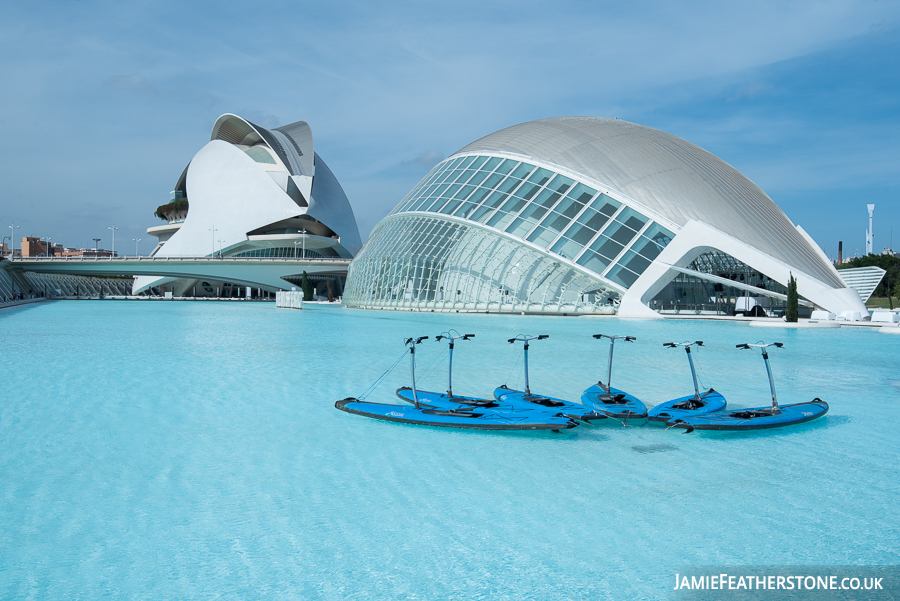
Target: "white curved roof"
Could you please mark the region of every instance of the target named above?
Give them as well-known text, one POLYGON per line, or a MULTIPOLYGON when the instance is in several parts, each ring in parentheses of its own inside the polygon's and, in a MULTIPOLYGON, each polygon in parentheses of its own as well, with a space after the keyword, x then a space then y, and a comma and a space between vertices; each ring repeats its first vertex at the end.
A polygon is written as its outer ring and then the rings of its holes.
POLYGON ((455 153, 500 152, 527 156, 583 174, 628 196, 681 227, 692 219, 705 223, 833 286, 843 288, 844 284, 815 248, 811 246, 778 206, 756 185, 731 166, 712 154, 682 139, 662 131, 621 120, 591 117, 561 117, 534 121, 506 128, 475 141, 455 153))

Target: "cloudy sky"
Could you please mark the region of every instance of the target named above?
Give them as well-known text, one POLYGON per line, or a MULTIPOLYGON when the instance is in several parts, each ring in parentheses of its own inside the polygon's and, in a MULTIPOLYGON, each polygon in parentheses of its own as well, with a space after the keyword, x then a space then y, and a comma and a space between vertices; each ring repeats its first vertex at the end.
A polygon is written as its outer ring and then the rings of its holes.
POLYGON ((711 151, 751 178, 832 256, 843 239, 846 254, 863 250, 867 202, 876 204, 876 249, 900 240, 900 3, 883 1, 629 2, 456 1, 452 2, 217 2, 40 0, 5 4, 0 25, 0 124, 7 137, 0 147, 0 214, 4 236, 13 222, 18 235, 48 236, 69 246, 90 247, 95 236, 109 249, 111 226, 115 223, 117 248, 132 254, 136 237, 144 255, 155 245, 145 228, 161 223, 153 215, 192 156, 207 142, 215 118, 228 111, 273 128, 299 119, 311 123, 317 149, 341 182, 353 206, 363 237, 436 162, 485 134, 532 119, 566 115, 615 117, 667 131, 711 151))

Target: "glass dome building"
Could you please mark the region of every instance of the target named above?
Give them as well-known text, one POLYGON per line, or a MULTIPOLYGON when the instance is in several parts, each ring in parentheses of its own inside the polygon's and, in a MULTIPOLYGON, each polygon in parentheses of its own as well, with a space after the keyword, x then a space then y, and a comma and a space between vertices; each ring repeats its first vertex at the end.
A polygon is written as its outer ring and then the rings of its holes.
POLYGON ((737 311, 775 311, 784 301, 789 276, 796 277, 803 304, 832 311, 861 310, 860 296, 846 286, 822 251, 799 226, 795 226, 764 192, 728 164, 700 148, 665 132, 615 119, 566 117, 535 121, 507 128, 472 143, 438 164, 376 227, 350 267, 344 299, 349 306, 364 308, 621 315, 654 317, 667 312, 731 313, 737 311))

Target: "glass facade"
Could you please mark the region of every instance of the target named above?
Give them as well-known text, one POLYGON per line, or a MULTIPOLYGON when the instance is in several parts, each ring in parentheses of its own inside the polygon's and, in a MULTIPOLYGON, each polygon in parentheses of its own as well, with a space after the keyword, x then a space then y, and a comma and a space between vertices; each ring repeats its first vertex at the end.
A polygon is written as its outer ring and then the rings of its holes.
POLYGON ((544 307, 530 310, 558 311, 560 307, 577 305, 580 312, 606 312, 617 303, 621 290, 630 287, 675 235, 641 213, 582 182, 540 166, 510 158, 469 155, 449 158, 437 166, 403 199, 374 233, 351 267, 345 299, 349 304, 421 306, 431 303, 455 303, 474 308, 491 304, 544 307), (578 265, 592 273, 594 278, 571 266, 578 265), (523 245, 498 233, 529 242, 523 245))

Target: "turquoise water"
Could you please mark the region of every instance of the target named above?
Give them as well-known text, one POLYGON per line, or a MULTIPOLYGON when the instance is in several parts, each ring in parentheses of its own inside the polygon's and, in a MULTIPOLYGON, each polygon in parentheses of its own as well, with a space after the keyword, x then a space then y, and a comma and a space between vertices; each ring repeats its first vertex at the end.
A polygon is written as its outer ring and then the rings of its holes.
MULTIPOLYGON (((740 323, 371 312, 320 307, 298 311, 276 310, 272 304, 69 301, 0 310, 0 598, 7 599, 571 599, 665 599, 680 565, 900 565, 897 429, 900 397, 885 380, 900 377, 900 338, 857 327, 815 331, 756 329, 740 323), (373 421, 334 410, 335 400, 360 394, 403 353, 403 337, 435 334, 452 327, 477 338, 456 344, 454 391, 488 396, 499 383, 521 384, 521 350, 505 342, 518 333, 551 335, 531 346, 531 388, 573 400, 604 371, 607 346, 589 338, 595 333, 636 335, 637 343, 617 345, 613 382, 651 405, 692 391, 685 352, 662 348, 662 342, 702 338, 707 345, 696 354, 704 383, 724 393, 731 407, 765 405, 770 395, 760 354, 734 350, 736 343, 779 340, 786 348, 770 353, 780 401, 787 403, 821 397, 832 405, 826 418, 794 428, 736 435, 680 432, 607 424, 554 433, 483 433, 407 426, 373 421), (635 448, 670 444, 670 449, 646 454, 635 448)), ((418 348, 420 388, 443 389, 446 376, 445 346, 429 340, 418 348)), ((393 402, 393 390, 409 381, 405 360, 368 399, 393 402)))

